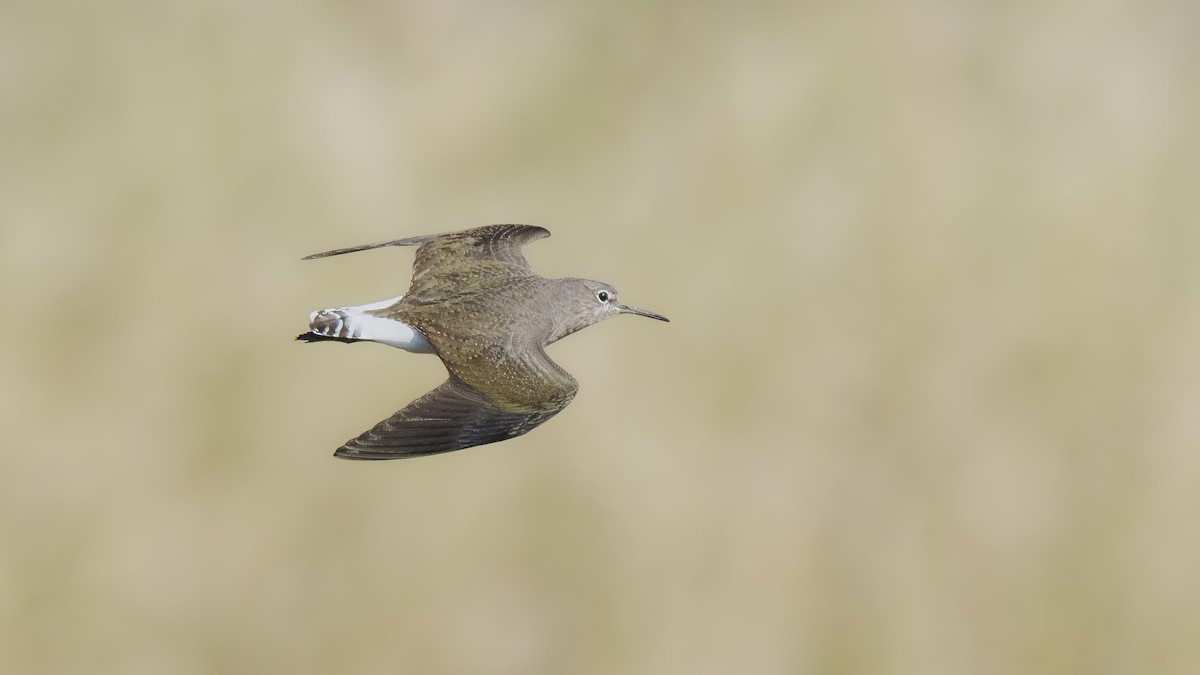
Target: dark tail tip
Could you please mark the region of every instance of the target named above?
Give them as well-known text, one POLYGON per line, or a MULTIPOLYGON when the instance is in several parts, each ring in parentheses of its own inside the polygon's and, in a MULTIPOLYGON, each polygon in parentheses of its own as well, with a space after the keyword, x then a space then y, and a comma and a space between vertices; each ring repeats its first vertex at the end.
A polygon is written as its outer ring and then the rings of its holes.
POLYGON ((294 340, 310 343, 317 342, 334 341, 346 343, 350 343, 361 342, 361 340, 321 335, 310 331, 297 336, 294 340))

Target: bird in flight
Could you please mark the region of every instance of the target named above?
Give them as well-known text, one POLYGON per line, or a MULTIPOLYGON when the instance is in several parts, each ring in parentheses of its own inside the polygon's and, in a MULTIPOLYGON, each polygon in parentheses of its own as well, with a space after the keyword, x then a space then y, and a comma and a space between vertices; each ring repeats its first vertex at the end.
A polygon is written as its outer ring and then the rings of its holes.
POLYGON ((437 354, 449 372, 447 381, 339 448, 334 455, 345 459, 378 460, 437 454, 505 440, 528 432, 565 408, 577 393, 578 381, 546 355, 544 347, 574 332, 624 312, 667 322, 661 315, 618 302, 616 289, 607 283, 576 278, 548 279, 533 273, 521 252, 523 245, 551 234, 537 226, 504 224, 357 246, 306 256, 306 260, 390 246, 417 246, 410 287, 405 295, 366 305, 319 310, 309 316, 309 330, 296 338, 303 341, 379 342, 412 352, 437 354))

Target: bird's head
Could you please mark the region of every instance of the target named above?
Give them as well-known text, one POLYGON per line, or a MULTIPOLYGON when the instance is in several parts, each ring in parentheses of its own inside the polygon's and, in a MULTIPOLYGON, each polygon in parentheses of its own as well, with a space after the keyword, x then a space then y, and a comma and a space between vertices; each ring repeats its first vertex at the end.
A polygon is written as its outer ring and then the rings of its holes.
POLYGON ((617 290, 610 284, 604 282, 582 279, 568 279, 565 286, 568 298, 566 305, 569 309, 562 315, 562 319, 556 328, 554 340, 559 339, 588 326, 620 314, 633 314, 667 322, 667 318, 656 313, 621 303, 618 298, 617 290))

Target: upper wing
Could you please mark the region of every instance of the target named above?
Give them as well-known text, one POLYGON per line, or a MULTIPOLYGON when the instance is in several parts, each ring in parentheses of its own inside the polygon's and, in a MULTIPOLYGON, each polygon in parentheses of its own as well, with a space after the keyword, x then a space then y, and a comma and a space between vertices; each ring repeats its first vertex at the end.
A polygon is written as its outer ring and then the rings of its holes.
POLYGON ((526 243, 549 236, 549 231, 540 227, 521 225, 492 225, 458 232, 428 237, 416 252, 410 286, 405 296, 408 305, 436 304, 445 301, 449 295, 466 294, 497 279, 507 279, 533 274, 522 253, 522 248, 526 243))
POLYGON ((420 273, 442 265, 455 265, 461 261, 492 261, 528 271, 529 267, 521 251, 522 247, 529 242, 550 236, 549 231, 542 227, 513 224, 501 224, 475 228, 462 231, 424 237, 414 263, 414 274, 420 273))
POLYGON ((410 304, 430 304, 443 301, 448 294, 461 293, 490 279, 527 275, 531 272, 521 250, 526 243, 549 236, 549 231, 542 227, 513 224, 498 224, 449 233, 421 236, 338 249, 308 256, 303 259, 321 258, 389 246, 419 246, 414 260, 412 280, 406 298, 410 304))
POLYGON ((521 247, 534 240, 550 236, 549 231, 542 227, 513 224, 497 224, 448 233, 420 236, 343 248, 310 255, 302 259, 314 259, 390 246, 420 246, 414 266, 414 272, 437 265, 463 260, 493 260, 524 270, 530 269, 521 252, 521 247))
POLYGON ((507 362, 498 368, 463 373, 472 380, 478 380, 478 387, 469 384, 451 369, 450 378, 441 385, 338 449, 334 455, 348 459, 392 459, 441 453, 505 440, 525 433, 546 421, 568 405, 577 391, 576 381, 538 349, 538 355, 532 363, 507 362))

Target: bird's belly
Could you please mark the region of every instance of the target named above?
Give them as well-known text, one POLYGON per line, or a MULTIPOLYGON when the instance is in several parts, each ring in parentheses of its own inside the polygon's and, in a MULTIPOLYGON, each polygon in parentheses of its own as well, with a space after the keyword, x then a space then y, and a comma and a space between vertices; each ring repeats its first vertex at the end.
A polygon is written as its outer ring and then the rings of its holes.
POLYGON ((319 310, 310 314, 310 329, 314 334, 346 341, 373 341, 416 353, 435 353, 434 349, 421 331, 398 320, 373 314, 371 310, 381 310, 397 302, 399 297, 363 306, 319 310))
POLYGON ((414 353, 434 353, 434 349, 422 332, 404 323, 397 320, 367 315, 360 315, 356 319, 358 339, 377 342, 399 348, 414 353))

